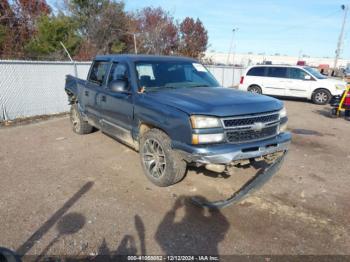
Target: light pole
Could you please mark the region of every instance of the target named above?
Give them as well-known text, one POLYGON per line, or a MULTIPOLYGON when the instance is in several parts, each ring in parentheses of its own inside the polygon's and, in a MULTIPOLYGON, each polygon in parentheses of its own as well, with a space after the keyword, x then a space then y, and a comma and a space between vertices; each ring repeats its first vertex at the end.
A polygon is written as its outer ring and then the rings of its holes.
POLYGON ((136 55, 138 53, 137 48, 137 46, 136 33, 126 32, 120 29, 115 29, 115 31, 118 31, 122 33, 122 34, 131 35, 133 36, 134 47, 134 51, 136 55))
POLYGON ((232 31, 232 36, 230 45, 229 50, 227 55, 227 59, 226 64, 229 64, 229 61, 230 57, 233 44, 234 40, 235 32, 238 31, 238 28, 233 28, 232 31))

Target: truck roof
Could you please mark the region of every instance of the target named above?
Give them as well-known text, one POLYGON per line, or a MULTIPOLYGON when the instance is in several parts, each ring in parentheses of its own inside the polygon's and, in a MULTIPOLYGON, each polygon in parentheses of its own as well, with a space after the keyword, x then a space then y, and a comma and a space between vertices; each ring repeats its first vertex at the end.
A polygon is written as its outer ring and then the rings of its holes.
POLYGON ((170 61, 181 61, 196 62, 198 61, 192 58, 179 56, 172 56, 152 55, 146 55, 142 54, 138 55, 134 54, 111 54, 107 55, 96 55, 95 60, 115 61, 122 60, 130 60, 134 62, 141 61, 170 61))

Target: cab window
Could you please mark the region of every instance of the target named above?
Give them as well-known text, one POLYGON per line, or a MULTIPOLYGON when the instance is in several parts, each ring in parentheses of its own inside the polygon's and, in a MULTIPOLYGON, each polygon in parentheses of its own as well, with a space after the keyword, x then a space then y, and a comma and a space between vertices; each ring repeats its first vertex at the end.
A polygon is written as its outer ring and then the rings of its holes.
POLYGON ((89 81, 99 85, 102 85, 107 72, 109 63, 108 62, 96 61, 95 61, 91 69, 89 77, 89 81))
POLYGON ((111 69, 109 77, 109 82, 116 80, 124 80, 128 78, 128 72, 127 67, 125 64, 121 63, 113 63, 111 69))
POLYGON ((112 82, 112 81, 121 80, 127 81, 128 77, 128 68, 126 64, 122 63, 115 63, 117 62, 113 63, 112 64, 108 80, 108 84, 112 82))

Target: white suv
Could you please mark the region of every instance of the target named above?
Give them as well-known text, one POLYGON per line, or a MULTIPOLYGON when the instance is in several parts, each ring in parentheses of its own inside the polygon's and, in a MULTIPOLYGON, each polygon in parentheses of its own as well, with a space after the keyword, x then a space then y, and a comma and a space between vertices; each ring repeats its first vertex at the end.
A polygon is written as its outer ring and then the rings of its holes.
POLYGON ((327 104, 331 98, 331 96, 342 94, 346 87, 346 82, 334 79, 331 79, 321 74, 316 70, 310 67, 304 66, 267 65, 257 65, 248 68, 244 76, 241 77, 239 88, 241 90, 262 94, 277 96, 297 97, 310 99, 317 104, 327 104))

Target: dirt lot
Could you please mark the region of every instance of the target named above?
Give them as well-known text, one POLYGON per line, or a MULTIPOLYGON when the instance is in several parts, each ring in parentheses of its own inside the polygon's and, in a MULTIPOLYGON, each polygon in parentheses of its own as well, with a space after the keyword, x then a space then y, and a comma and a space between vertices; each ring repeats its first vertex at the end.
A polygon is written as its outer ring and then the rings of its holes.
POLYGON ((249 170, 235 172, 229 177, 216 177, 201 169, 191 168, 183 182, 168 188, 156 188, 143 175, 137 153, 100 132, 80 136, 72 133, 68 117, 62 117, 27 125, 0 128, 0 222, 1 230, 0 245, 24 254, 67 254, 71 255, 104 254, 222 254, 350 254, 350 155, 349 122, 342 119, 331 119, 327 117, 328 108, 298 101, 285 101, 290 118, 289 129, 294 133, 289 155, 282 169, 267 185, 239 204, 216 212, 210 212, 188 204, 188 196, 195 195, 217 200, 231 191, 249 170))

